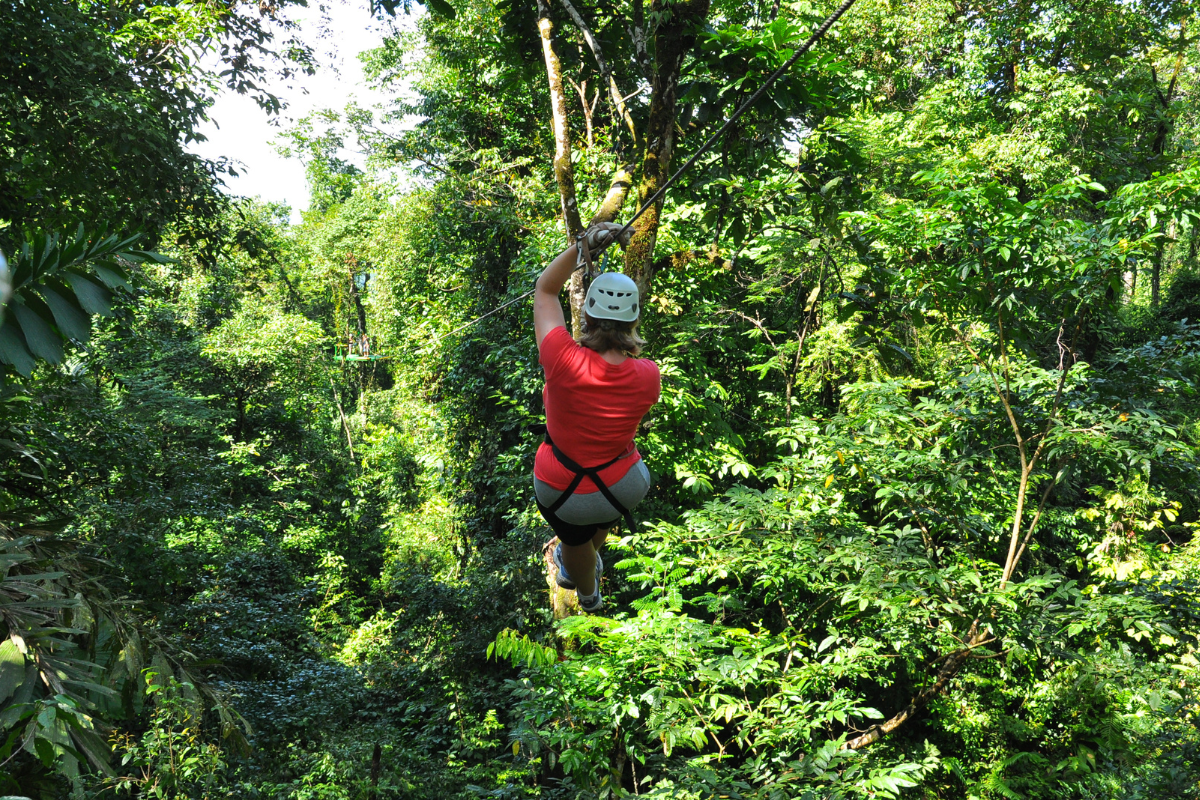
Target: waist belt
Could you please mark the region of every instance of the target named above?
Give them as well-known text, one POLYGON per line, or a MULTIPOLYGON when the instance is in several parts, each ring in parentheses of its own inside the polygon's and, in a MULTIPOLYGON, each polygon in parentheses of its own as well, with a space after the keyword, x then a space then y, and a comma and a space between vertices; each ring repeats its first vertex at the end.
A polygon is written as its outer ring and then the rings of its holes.
POLYGON ((600 478, 599 472, 611 466, 621 459, 624 455, 618 456, 600 465, 589 467, 581 466, 557 447, 551 438, 545 424, 529 425, 531 432, 543 434, 545 443, 550 446, 555 457, 563 466, 574 474, 572 481, 557 499, 551 505, 542 507, 544 512, 557 518, 557 512, 577 489, 585 476, 591 478, 600 492, 610 504, 624 519, 631 533, 636 533, 636 522, 631 511, 618 501, 609 488, 600 478))

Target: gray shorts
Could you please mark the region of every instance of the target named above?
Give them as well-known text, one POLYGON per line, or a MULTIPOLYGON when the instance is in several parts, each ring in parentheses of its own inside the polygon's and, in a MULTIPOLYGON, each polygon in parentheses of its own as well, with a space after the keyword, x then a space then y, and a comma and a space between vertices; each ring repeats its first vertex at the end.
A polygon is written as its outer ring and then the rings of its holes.
MULTIPOLYGON (((555 513, 564 522, 574 525, 596 525, 620 520, 620 514, 599 491, 588 493, 573 493, 555 513)), ((646 495, 650 486, 650 475, 644 462, 639 459, 620 480, 609 488, 616 499, 628 509, 634 508, 646 495)), ((534 486, 537 499, 543 506, 550 506, 562 495, 562 491, 548 485, 534 477, 534 486)))

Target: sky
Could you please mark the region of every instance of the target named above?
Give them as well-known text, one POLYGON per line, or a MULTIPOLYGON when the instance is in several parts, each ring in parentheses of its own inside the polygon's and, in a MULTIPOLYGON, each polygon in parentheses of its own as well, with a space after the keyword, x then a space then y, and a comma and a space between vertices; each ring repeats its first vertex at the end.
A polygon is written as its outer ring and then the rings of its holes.
MULTIPOLYGON (((299 212, 308 208, 308 191, 301 161, 280 157, 273 143, 292 122, 315 110, 326 108, 340 110, 352 99, 367 107, 386 97, 367 86, 357 54, 380 45, 391 24, 372 19, 366 0, 328 0, 311 3, 310 8, 296 8, 290 16, 300 23, 299 37, 313 48, 319 65, 316 75, 266 83, 265 87, 288 105, 275 122, 250 98, 224 89, 208 112, 209 120, 198 129, 208 140, 190 145, 188 150, 209 158, 227 157, 241 163, 238 177, 226 177, 226 193, 288 203, 292 210, 292 221, 299 221, 299 212)), ((361 167, 365 159, 352 149, 340 153, 341 157, 361 167)), ((412 24, 410 19, 401 17, 398 24, 412 24)))

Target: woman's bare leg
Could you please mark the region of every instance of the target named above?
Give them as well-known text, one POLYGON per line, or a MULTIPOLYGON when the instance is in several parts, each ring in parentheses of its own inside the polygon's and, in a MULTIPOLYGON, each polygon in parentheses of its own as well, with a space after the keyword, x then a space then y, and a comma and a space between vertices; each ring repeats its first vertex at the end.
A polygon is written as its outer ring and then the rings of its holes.
POLYGON ((578 591, 581 595, 590 596, 594 594, 596 589, 595 584, 596 552, 591 541, 580 545, 574 546, 562 544, 562 560, 567 569, 569 577, 576 585, 578 591))
POLYGON ((599 529, 592 539, 592 545, 596 553, 600 553, 604 546, 607 535, 614 529, 610 528, 610 529, 599 529))

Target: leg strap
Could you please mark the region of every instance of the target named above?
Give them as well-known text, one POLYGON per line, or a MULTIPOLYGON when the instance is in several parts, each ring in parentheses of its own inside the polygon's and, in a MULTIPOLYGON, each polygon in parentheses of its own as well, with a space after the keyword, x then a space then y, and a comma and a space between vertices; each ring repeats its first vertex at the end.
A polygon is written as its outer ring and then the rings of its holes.
POLYGON ((618 501, 609 488, 600 478, 599 472, 616 463, 622 457, 620 456, 595 467, 583 467, 563 453, 554 443, 544 425, 534 425, 530 429, 544 434, 545 442, 549 444, 557 460, 565 467, 574 473, 573 480, 558 498, 545 510, 554 515, 576 490, 585 476, 590 477, 609 504, 625 519, 631 533, 637 533, 636 521, 631 511, 618 501))

